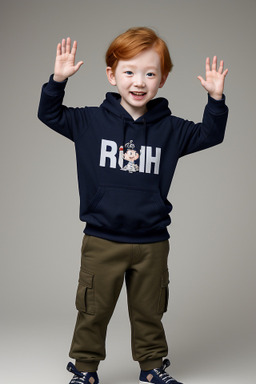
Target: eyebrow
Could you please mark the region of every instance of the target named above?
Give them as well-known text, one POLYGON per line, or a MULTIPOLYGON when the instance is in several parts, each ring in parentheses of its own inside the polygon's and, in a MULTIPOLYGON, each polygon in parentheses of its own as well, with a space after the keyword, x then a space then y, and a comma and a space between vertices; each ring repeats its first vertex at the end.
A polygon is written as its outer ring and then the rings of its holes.
MULTIPOLYGON (((137 66, 132 64, 123 64, 122 67, 123 68, 129 67, 130 68, 137 68, 137 66)), ((147 66, 145 69, 147 70, 152 69, 157 70, 158 67, 151 65, 147 66)))

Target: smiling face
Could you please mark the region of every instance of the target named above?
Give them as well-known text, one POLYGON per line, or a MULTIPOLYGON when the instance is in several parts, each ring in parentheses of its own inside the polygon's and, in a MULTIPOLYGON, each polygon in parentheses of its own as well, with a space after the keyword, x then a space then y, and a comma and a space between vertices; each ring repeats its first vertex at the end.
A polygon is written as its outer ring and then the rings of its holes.
POLYGON ((159 54, 152 48, 143 51, 136 56, 128 60, 119 60, 115 71, 114 73, 111 67, 107 67, 107 74, 110 84, 117 86, 118 91, 121 96, 121 104, 125 109, 133 118, 135 120, 144 114, 147 110, 146 104, 152 99, 154 98, 158 91, 158 89, 162 87, 166 81, 167 75, 162 76, 161 71, 161 66, 159 54))
POLYGON ((132 162, 136 161, 139 157, 139 154, 134 150, 129 149, 123 156, 123 158, 127 161, 132 162))

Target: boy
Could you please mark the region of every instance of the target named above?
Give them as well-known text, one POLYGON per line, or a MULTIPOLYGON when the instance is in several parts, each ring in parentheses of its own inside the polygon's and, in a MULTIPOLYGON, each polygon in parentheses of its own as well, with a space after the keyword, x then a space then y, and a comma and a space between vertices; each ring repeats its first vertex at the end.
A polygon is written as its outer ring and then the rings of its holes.
POLYGON ((67 78, 77 72, 83 62, 75 63, 77 42, 71 47, 70 37, 58 45, 54 73, 47 84, 43 86, 38 115, 43 122, 75 143, 80 197, 80 219, 86 222, 82 247, 81 266, 76 301, 78 315, 69 357, 76 359, 76 364, 69 363, 67 369, 74 373, 72 384, 85 383, 98 384, 97 370, 100 360, 105 359, 105 340, 107 327, 119 295, 124 279, 127 287, 128 304, 132 333, 132 357, 141 364, 140 383, 164 383, 181 384, 165 372, 170 360, 161 360, 169 353, 161 318, 167 309, 169 276, 168 269, 169 236, 167 228, 171 221, 169 214, 172 208, 167 196, 179 157, 219 144, 223 141, 228 112, 223 94, 224 80, 228 70, 223 70, 223 60, 217 70, 217 58, 214 56, 211 69, 209 57, 206 61, 206 80, 199 76, 201 83, 209 95, 202 122, 197 124, 171 115, 167 100, 161 98, 153 99, 164 84, 173 66, 167 46, 151 29, 142 27, 130 29, 116 38, 110 45, 106 54, 107 76, 110 84, 117 87, 118 93, 107 93, 106 98, 100 107, 68 108, 62 104, 67 78))

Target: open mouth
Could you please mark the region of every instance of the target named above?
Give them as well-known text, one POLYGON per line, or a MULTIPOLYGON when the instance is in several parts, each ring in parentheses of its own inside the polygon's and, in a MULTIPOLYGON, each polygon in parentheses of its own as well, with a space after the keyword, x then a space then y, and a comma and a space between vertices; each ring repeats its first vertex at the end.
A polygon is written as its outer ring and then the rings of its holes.
POLYGON ((143 92, 131 92, 131 94, 133 94, 135 96, 143 96, 147 93, 143 92))
POLYGON ((144 98, 146 94, 146 92, 130 92, 131 96, 132 96, 133 100, 137 101, 141 101, 145 99, 144 98))

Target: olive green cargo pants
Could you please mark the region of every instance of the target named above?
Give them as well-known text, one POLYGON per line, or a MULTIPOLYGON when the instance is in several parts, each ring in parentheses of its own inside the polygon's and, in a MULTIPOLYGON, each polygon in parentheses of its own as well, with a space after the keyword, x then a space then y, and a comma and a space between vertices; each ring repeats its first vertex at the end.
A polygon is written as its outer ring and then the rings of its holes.
POLYGON ((105 342, 107 327, 113 312, 125 278, 127 290, 128 305, 131 327, 132 349, 133 359, 139 362, 141 369, 147 370, 162 366, 162 358, 166 356, 168 351, 164 330, 161 320, 164 313, 167 309, 168 297, 168 286, 169 280, 167 263, 169 248, 168 240, 156 243, 138 244, 120 243, 85 235, 83 240, 80 272, 76 300, 76 307, 78 311, 78 315, 69 357, 76 359, 76 367, 81 371, 96 371, 100 360, 105 360, 105 342))

